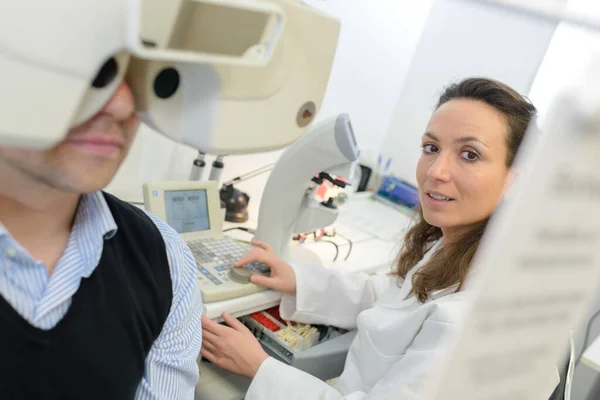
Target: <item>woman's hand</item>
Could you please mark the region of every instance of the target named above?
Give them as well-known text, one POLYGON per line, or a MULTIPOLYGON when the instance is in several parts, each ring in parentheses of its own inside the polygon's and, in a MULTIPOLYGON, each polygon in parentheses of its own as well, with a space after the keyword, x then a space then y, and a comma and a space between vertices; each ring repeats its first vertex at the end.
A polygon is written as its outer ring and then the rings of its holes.
POLYGON ((268 356, 250 330, 238 320, 225 312, 221 315, 228 326, 224 326, 213 321, 202 315, 202 326, 203 342, 201 350, 202 356, 220 368, 227 370, 233 373, 253 379, 262 363, 268 358, 268 356))
POLYGON ((271 272, 269 277, 255 274, 250 276, 250 281, 255 284, 293 295, 296 295, 296 279, 294 271, 291 266, 276 255, 268 244, 260 241, 255 241, 250 244, 257 246, 241 258, 234 266, 239 268, 246 264, 254 262, 258 262, 263 264, 270 268, 271 272))

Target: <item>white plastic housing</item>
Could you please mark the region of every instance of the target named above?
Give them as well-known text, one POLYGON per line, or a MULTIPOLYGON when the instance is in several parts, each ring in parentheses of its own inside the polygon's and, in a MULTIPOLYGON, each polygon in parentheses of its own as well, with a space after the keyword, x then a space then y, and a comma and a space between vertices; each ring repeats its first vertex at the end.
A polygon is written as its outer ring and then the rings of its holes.
POLYGON ((174 140, 208 153, 224 155, 259 152, 277 149, 290 144, 301 136, 318 111, 326 89, 339 35, 339 22, 293 0, 177 0, 173 1, 151 0, 0 0, 0 146, 47 148, 59 142, 70 128, 89 119, 107 102, 124 75, 133 88, 140 115, 149 125, 174 140), (175 91, 169 96, 158 96, 154 89, 157 76, 165 69, 175 70, 179 80, 175 91), (113 57, 118 65, 116 76, 107 86, 97 88, 90 85, 103 65, 113 57))
MULTIPOLYGON (((180 91, 171 98, 162 99, 152 94, 152 81, 161 70, 176 65, 165 56, 173 51, 161 52, 159 41, 159 49, 136 50, 143 59, 133 64, 127 79, 136 79, 135 92, 145 122, 155 129, 176 141, 183 143, 208 154, 227 155, 269 151, 285 147, 299 138, 313 120, 321 105, 327 85, 336 50, 340 26, 339 21, 320 13, 293 0, 275 0, 268 2, 280 8, 285 16, 285 24, 268 63, 262 66, 250 65, 216 57, 208 64, 198 65, 178 57, 176 68, 181 76, 180 91), (144 76, 137 76, 143 68, 147 70, 144 76)), ((251 60, 254 53, 250 52, 245 55, 251 60)), ((223 41, 222 48, 228 45, 223 41)), ((262 2, 251 1, 258 5, 262 2)), ((238 23, 233 29, 239 29, 238 23)))
MULTIPOLYGON (((62 139, 70 127, 89 118, 109 99, 118 84, 118 78, 101 90, 96 90, 93 96, 86 95, 92 81, 103 64, 114 55, 121 54, 125 46, 125 30, 126 4, 121 0, 17 0, 0 0, 0 144, 9 146, 48 147, 62 139)), ((118 59, 124 75, 128 56, 122 54, 118 59)))
MULTIPOLYGON (((285 258, 287 256, 288 246, 292 235, 298 227, 315 229, 327 226, 333 223, 337 216, 337 211, 330 209, 315 211, 315 204, 311 198, 304 195, 311 179, 318 173, 332 169, 352 171, 341 167, 351 165, 357 161, 360 154, 348 115, 341 114, 334 117, 327 118, 312 128, 280 156, 269 177, 261 200, 258 223, 255 239, 268 243, 276 253, 285 258)), ((348 179, 350 175, 341 177, 348 179)))

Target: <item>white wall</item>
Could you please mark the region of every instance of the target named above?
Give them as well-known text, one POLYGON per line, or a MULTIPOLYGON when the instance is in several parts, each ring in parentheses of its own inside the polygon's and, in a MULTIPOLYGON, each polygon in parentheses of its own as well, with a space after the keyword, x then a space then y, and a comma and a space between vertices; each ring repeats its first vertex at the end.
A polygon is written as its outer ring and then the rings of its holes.
MULTIPOLYGON (((600 33, 594 32, 569 24, 560 24, 557 29, 531 89, 530 98, 539 110, 541 123, 545 120, 547 112, 554 96, 562 89, 581 79, 588 67, 594 54, 600 55, 600 33)), ((589 15, 596 15, 600 21, 600 2, 596 0, 569 0, 567 4, 569 9, 580 12, 584 12, 589 15)))
POLYGON ((378 152, 384 140, 398 97, 431 5, 433 0, 305 0, 304 2, 340 19, 342 23, 339 45, 328 90, 325 97, 320 118, 348 111, 363 154, 378 152))
POLYGON ((420 139, 442 88, 454 81, 473 75, 483 75, 501 80, 523 93, 528 93, 537 70, 555 30, 555 24, 541 21, 533 21, 526 17, 496 8, 468 1, 450 0, 435 0, 414 56, 397 104, 389 130, 381 150, 385 159, 392 156, 391 172, 411 182, 415 182, 415 167, 420 154, 420 139))
MULTIPOLYGON (((406 0, 307 0, 304 2, 328 14, 339 18, 341 22, 341 34, 329 84, 318 119, 342 112, 350 113, 359 143, 365 155, 376 153, 382 144, 405 76, 432 0, 411 1, 406 0)), ((107 190, 126 200, 142 201, 141 184, 146 181, 186 179, 196 152, 192 149, 176 144, 144 126, 140 131, 132 152, 107 190)), ((275 161, 281 152, 277 151, 268 154, 228 157, 225 161, 224 180, 275 161)), ((268 175, 264 175, 238 185, 241 190, 248 191, 251 197, 250 212, 256 218, 261 194, 268 175)))

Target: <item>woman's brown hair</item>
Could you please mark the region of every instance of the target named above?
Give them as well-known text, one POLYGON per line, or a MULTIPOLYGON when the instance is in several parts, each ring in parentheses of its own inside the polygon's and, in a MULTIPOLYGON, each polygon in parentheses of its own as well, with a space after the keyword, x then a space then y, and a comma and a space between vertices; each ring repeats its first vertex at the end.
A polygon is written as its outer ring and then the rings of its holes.
MULTIPOLYGON (((508 131, 506 142, 508 151, 506 161, 507 168, 512 166, 519 147, 530 123, 536 113, 536 109, 527 99, 505 84, 494 80, 483 78, 469 78, 446 87, 437 103, 435 110, 452 99, 470 99, 483 102, 499 111, 506 119, 508 131)), ((461 287, 467 275, 471 261, 475 253, 488 221, 489 217, 474 226, 457 240, 451 243, 445 243, 412 278, 413 292, 421 303, 428 299, 431 292, 456 286, 461 287)), ((418 221, 406 234, 399 256, 395 273, 405 279, 410 270, 419 262, 432 244, 443 236, 441 229, 426 223, 420 208, 418 221)))

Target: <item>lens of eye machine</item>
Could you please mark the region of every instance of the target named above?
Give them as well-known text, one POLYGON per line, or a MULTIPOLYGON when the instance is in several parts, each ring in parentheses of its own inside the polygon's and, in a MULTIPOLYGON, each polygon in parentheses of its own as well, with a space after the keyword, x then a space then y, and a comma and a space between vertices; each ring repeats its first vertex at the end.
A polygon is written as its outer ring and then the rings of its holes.
POLYGON ((155 93, 159 98, 166 99, 172 96, 177 90, 180 82, 180 78, 179 74, 176 69, 172 68, 166 68, 161 71, 156 77, 154 83, 154 89, 155 93))
POLYGON ((100 89, 109 85, 114 79, 118 73, 118 65, 114 57, 106 61, 100 70, 92 83, 92 87, 100 89))

